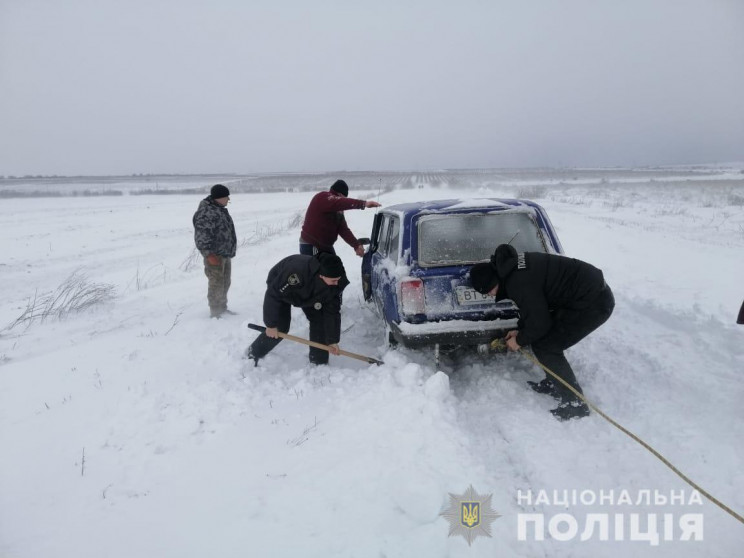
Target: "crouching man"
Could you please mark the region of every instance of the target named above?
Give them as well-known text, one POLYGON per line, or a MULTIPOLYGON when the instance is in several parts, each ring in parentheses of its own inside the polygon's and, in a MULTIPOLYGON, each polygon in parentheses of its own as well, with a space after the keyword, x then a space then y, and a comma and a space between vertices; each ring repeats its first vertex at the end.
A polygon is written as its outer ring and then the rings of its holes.
MULTIPOLYGON (((290 327, 292 306, 301 308, 310 322, 310 340, 330 346, 332 354, 339 355, 341 315, 341 293, 349 283, 342 262, 338 256, 328 253, 321 253, 316 256, 302 255, 288 256, 276 264, 269 272, 263 308, 263 316, 266 332, 260 334, 245 352, 245 357, 253 359, 256 364, 281 341, 277 332, 288 333, 290 327)), ((310 346, 309 359, 312 364, 328 364, 329 352, 310 346)))
MULTIPOLYGON (((518 253, 513 246, 502 244, 497 247, 489 263, 476 264, 470 270, 472 287, 480 293, 495 296, 497 300, 512 299, 520 310, 519 329, 508 332, 506 339, 507 348, 513 352, 529 344, 538 361, 569 384, 579 393, 583 393, 571 367, 564 355, 564 351, 578 342, 605 322, 611 316, 615 303, 613 293, 605 282, 602 271, 587 263, 563 256, 534 252, 518 253)), ((589 415, 589 408, 567 388, 547 377, 540 382, 528 382, 536 392, 553 396, 562 402, 551 411, 560 421, 589 415)))

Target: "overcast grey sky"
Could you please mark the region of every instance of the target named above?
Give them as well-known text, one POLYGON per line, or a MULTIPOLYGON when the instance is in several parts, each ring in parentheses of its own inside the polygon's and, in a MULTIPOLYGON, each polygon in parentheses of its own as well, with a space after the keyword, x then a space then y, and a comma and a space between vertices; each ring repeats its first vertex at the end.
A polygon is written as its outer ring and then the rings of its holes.
POLYGON ((744 161, 744 0, 304 0, 0 0, 0 174, 95 174, 379 170, 522 166, 629 166, 744 161))

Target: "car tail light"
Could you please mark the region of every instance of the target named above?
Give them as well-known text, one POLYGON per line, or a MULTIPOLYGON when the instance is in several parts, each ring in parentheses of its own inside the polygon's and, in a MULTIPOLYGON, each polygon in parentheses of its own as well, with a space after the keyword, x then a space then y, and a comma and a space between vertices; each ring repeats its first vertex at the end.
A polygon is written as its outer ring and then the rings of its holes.
POLYGON ((401 307, 402 313, 406 315, 425 314, 425 301, 423 280, 416 278, 407 278, 400 281, 401 307))

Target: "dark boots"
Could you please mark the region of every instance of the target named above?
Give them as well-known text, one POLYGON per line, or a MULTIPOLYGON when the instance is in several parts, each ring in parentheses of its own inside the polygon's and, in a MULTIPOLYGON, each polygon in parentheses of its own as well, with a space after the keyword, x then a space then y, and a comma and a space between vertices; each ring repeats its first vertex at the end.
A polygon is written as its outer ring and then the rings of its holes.
POLYGON ((553 381, 547 378, 546 378, 539 382, 527 381, 528 385, 537 393, 549 395, 557 399, 560 398, 558 394, 557 390, 553 381))
POLYGON ((563 421, 569 420, 573 418, 580 418, 588 416, 590 413, 588 406, 583 401, 577 400, 571 401, 563 402, 555 409, 551 410, 551 412, 558 420, 563 421))
POLYGON ((244 358, 249 359, 254 361, 254 366, 258 366, 259 357, 254 356, 252 349, 252 346, 250 346, 245 350, 244 354, 244 358))
POLYGON ((563 421, 569 420, 573 418, 581 418, 589 415, 590 411, 587 405, 582 401, 576 398, 573 394, 569 396, 561 394, 552 380, 546 377, 542 381, 538 382, 529 381, 527 382, 531 389, 538 393, 548 395, 562 402, 556 408, 550 411, 558 420, 563 421))

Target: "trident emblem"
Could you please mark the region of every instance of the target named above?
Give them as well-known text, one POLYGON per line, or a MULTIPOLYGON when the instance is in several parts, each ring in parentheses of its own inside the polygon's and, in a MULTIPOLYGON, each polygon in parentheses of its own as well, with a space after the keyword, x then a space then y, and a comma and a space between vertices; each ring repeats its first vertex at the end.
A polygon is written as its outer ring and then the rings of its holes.
POLYGON ((461 502, 461 509, 462 513, 461 524, 467 528, 471 529, 480 525, 480 502, 461 502))

